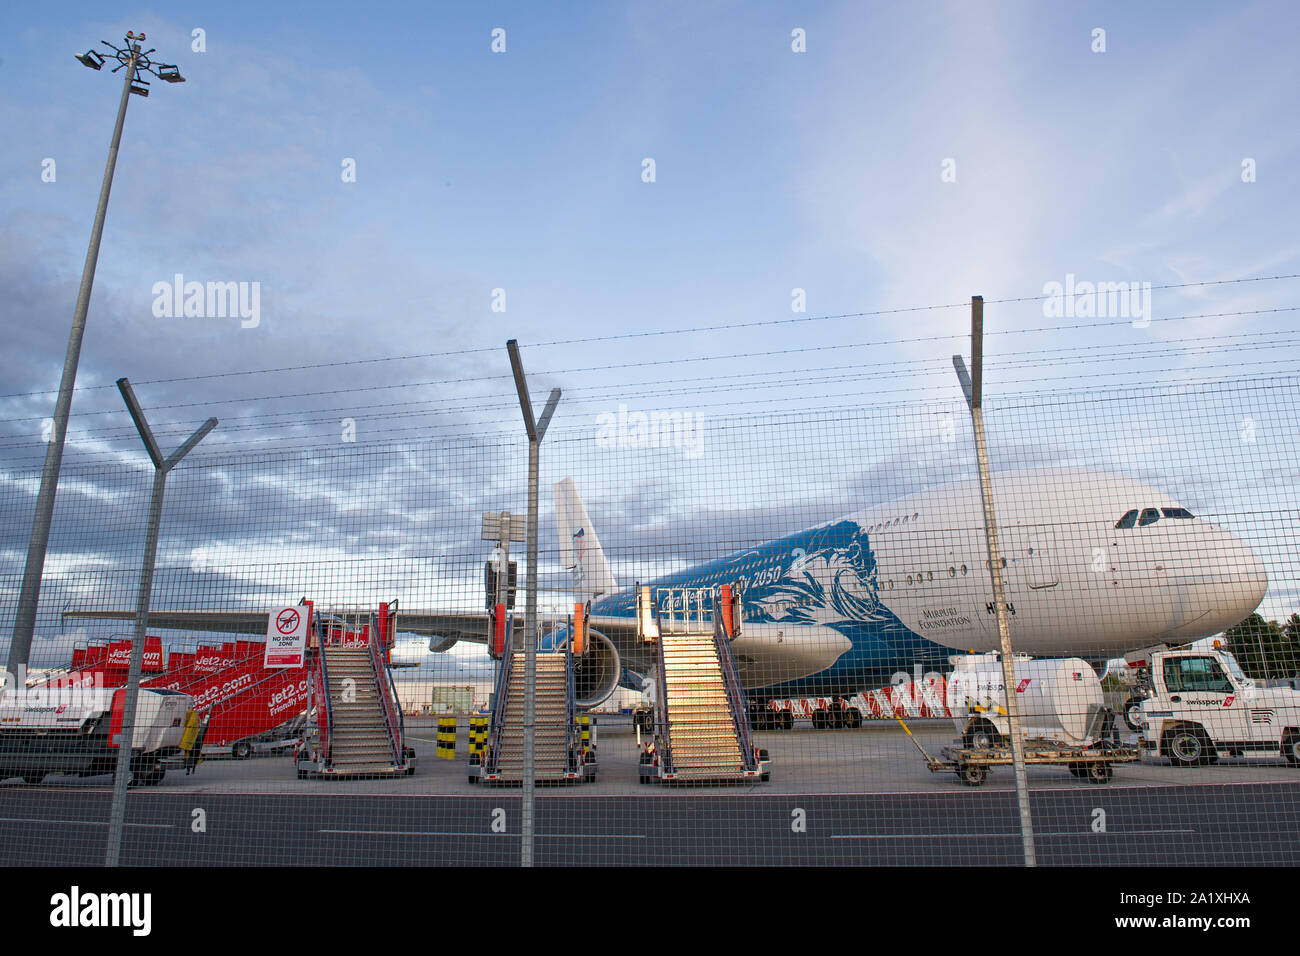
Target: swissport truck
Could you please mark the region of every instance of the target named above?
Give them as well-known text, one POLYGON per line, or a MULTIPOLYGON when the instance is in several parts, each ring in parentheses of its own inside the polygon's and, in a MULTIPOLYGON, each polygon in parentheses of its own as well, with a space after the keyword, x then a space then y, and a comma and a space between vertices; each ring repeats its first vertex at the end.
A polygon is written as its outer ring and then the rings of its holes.
MULTIPOLYGON (((1122 745, 1115 734, 1115 714, 1104 706, 1100 681, 1091 666, 1081 658, 1037 659, 1018 657, 1014 661, 1015 691, 1026 764, 1065 765, 1074 776, 1105 784, 1112 778, 1112 764, 1138 760, 1138 751, 1122 745)), ((947 679, 946 705, 961 736, 960 745, 943 749, 941 760, 930 757, 913 738, 932 771, 952 771, 968 786, 982 785, 991 766, 1012 764, 1005 678, 998 653, 950 657, 954 670, 947 679)))
MULTIPOLYGON (((29 784, 40 783, 48 773, 90 776, 115 773, 126 690, 80 685, 66 679, 58 684, 6 691, 0 697, 0 780, 19 775, 29 784)), ((133 731, 131 765, 135 785, 156 785, 162 781, 169 763, 184 761, 195 744, 199 727, 190 696, 169 690, 142 688, 138 691, 136 721, 133 731)))
POLYGON ((1247 754, 1284 757, 1293 765, 1300 765, 1300 692, 1290 687, 1262 687, 1246 676, 1231 653, 1217 649, 1207 650, 1182 649, 1152 653, 1149 680, 1150 694, 1141 704, 1142 722, 1140 745, 1143 755, 1168 758, 1174 766, 1189 767, 1247 754))

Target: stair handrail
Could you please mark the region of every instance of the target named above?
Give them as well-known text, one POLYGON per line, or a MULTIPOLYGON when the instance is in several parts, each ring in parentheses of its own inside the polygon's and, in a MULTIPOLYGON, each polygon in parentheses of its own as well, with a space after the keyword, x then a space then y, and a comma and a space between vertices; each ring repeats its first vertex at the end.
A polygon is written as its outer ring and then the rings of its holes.
POLYGON ((567 749, 566 763, 570 770, 581 773, 583 769, 582 761, 584 756, 580 751, 580 739, 574 739, 578 732, 576 710, 574 696, 574 660, 573 653, 574 623, 571 617, 570 622, 569 638, 565 643, 566 663, 565 661, 567 731, 566 735, 567 749))
POLYGON ((506 698, 509 690, 509 678, 514 650, 513 645, 513 623, 507 610, 506 639, 496 683, 491 721, 491 742, 484 756, 484 772, 495 772, 499 758, 506 698))
POLYGON ((328 767, 332 765, 331 750, 331 731, 333 719, 324 640, 323 628, 316 649, 316 656, 318 667, 315 681, 324 705, 324 721, 320 720, 322 716, 320 705, 317 706, 317 723, 321 741, 321 755, 324 766, 328 767))
POLYGON ((391 661, 386 653, 384 659, 385 669, 389 683, 392 688, 393 704, 396 711, 398 735, 398 744, 401 749, 401 759, 400 763, 404 764, 406 758, 405 749, 404 709, 401 704, 392 673, 391 661))
POLYGON ((728 699, 731 704, 733 724, 742 745, 742 753, 744 764, 748 770, 757 770, 757 760, 751 736, 745 694, 737 678, 734 658, 731 652, 730 643, 723 631, 723 617, 718 601, 718 592, 714 591, 713 635, 715 648, 718 655, 728 699))
POLYGON ((651 595, 654 602, 654 612, 658 638, 656 642, 659 667, 659 678, 656 690, 655 718, 658 736, 661 742, 660 764, 665 772, 673 772, 672 751, 668 715, 666 667, 663 650, 665 633, 662 620, 661 603, 657 597, 656 592, 652 590, 651 595))
MULTIPOLYGON (((198 683, 209 679, 225 671, 245 665, 260 656, 264 656, 264 650, 254 651, 243 657, 230 658, 228 662, 211 671, 203 672, 192 672, 184 678, 183 682, 178 684, 174 689, 184 692, 198 683)), ((150 682, 166 679, 171 671, 165 670, 159 674, 141 679, 150 682)))
MULTIPOLYGON (((368 646, 381 700, 386 723, 389 733, 389 742, 394 756, 395 766, 401 767, 404 762, 402 727, 397 712, 394 708, 396 694, 387 660, 387 655, 380 650, 381 642, 375 612, 370 612, 368 646)), ((395 704, 400 710, 400 701, 395 704)))

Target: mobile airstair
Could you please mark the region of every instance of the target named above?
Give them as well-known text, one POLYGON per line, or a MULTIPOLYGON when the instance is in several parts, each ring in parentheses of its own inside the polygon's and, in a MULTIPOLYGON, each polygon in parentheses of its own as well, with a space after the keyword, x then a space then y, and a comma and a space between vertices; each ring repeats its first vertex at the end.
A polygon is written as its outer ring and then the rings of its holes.
POLYGON ((659 671, 656 693, 653 736, 640 755, 640 782, 664 781, 699 783, 753 782, 769 780, 768 753, 753 746, 744 695, 729 643, 740 633, 740 602, 729 585, 716 589, 704 588, 637 588, 638 639, 657 644, 659 671))
POLYGON ((378 614, 372 611, 312 615, 310 636, 311 700, 316 716, 295 755, 298 777, 382 777, 414 774, 415 752, 405 745, 404 718, 392 678, 388 655, 396 628, 396 603, 381 605, 378 614))
MULTIPOLYGON (((594 780, 596 772, 595 753, 583 743, 575 707, 573 641, 566 641, 562 649, 535 652, 535 690, 533 731, 534 749, 534 783, 561 784, 594 780)), ((526 666, 524 650, 514 648, 512 639, 503 650, 497 682, 487 744, 482 754, 471 754, 468 775, 469 783, 519 784, 524 781, 524 746, 528 732, 525 718, 526 666)))

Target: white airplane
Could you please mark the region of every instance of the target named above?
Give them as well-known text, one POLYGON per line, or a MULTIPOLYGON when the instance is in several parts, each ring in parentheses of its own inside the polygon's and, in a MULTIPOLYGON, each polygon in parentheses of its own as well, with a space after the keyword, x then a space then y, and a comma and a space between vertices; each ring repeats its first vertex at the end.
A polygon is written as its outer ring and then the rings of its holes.
MULTIPOLYGON (((999 646, 979 483, 973 480, 934 489, 756 546, 696 567, 640 584, 656 587, 704 587, 732 583, 742 594, 742 633, 731 645, 751 701, 785 697, 850 695, 888 683, 897 672, 946 669, 952 653, 989 651, 999 646)), ((1269 585, 1264 567, 1245 543, 1219 526, 1197 517, 1166 494, 1128 478, 1082 470, 1038 470, 995 475, 992 483, 1013 645, 1017 652, 1040 656, 1079 656, 1098 661, 1155 644, 1179 644, 1218 633, 1247 617, 1261 602, 1269 585)), ((635 642, 633 588, 620 591, 585 508, 568 478, 555 486, 564 565, 574 568, 576 593, 596 596, 591 610, 595 655, 587 654, 581 669, 581 695, 588 706, 613 692, 624 667, 641 674, 654 672, 653 655, 635 642)))
MULTIPOLYGON (((894 674, 919 669, 945 672, 952 653, 990 651, 999 646, 978 481, 972 480, 936 488, 768 542, 680 572, 639 583, 653 588, 733 585, 742 597, 742 629, 731 647, 750 701, 809 696, 847 696, 888 683, 894 674)), ((1121 476, 1082 470, 1038 470, 995 475, 992 479, 1013 646, 1017 652, 1040 656, 1077 656, 1098 662, 1151 645, 1184 643, 1219 633, 1241 621, 1259 606, 1269 585, 1264 566, 1243 541, 1154 488, 1121 476)), ((635 687, 657 667, 652 649, 636 640, 634 587, 620 589, 585 508, 570 478, 555 485, 562 563, 573 570, 575 597, 592 600, 589 649, 576 670, 578 704, 590 708, 607 699, 619 684, 635 687)), ((400 610, 398 632, 431 636, 430 651, 446 651, 459 641, 487 643, 487 612, 400 610)), ((150 627, 265 634, 266 613, 222 611, 150 611, 150 627)), ((133 612, 71 611, 64 617, 130 619, 133 612)), ((562 621, 544 619, 554 642, 566 636, 562 621)))

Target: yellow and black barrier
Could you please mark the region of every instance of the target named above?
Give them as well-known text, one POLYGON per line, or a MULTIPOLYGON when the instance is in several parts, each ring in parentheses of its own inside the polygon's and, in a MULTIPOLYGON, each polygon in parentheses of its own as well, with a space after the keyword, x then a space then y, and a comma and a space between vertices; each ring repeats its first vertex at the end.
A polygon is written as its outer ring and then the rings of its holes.
POLYGON ((576 718, 576 722, 580 729, 582 746, 584 751, 594 749, 593 729, 595 725, 595 721, 590 714, 581 714, 576 718))
POLYGON ((440 717, 438 721, 437 744, 437 757, 445 759, 454 759, 456 754, 457 718, 453 717, 440 717))
POLYGON ((481 755, 485 753, 490 719, 486 716, 474 716, 469 718, 469 755, 481 755))

